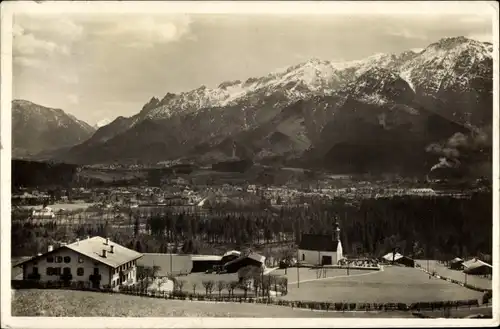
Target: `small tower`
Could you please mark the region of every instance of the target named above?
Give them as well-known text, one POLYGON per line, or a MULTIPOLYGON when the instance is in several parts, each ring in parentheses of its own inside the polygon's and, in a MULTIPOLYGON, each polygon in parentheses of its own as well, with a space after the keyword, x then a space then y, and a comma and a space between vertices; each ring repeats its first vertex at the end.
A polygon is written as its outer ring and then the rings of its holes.
POLYGON ((232 158, 235 159, 236 157, 236 142, 233 141, 232 150, 232 158))
POLYGON ((338 222, 335 222, 333 226, 333 235, 334 241, 340 241, 340 228, 338 222))

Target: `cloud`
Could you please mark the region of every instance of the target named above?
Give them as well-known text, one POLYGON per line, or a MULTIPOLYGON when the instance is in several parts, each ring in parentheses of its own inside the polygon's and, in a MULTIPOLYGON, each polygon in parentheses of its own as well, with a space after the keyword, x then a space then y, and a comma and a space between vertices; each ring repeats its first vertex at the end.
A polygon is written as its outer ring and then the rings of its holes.
POLYGON ((84 31, 82 26, 66 18, 48 17, 35 17, 21 16, 15 18, 15 22, 13 26, 13 52, 14 62, 19 65, 26 67, 37 68, 44 68, 44 58, 57 55, 67 56, 71 54, 71 43, 82 36, 84 31))
POLYGON ((46 67, 46 62, 42 60, 34 58, 27 57, 21 56, 13 56, 13 63, 20 66, 24 67, 41 69, 46 67))
POLYGON ((79 96, 75 94, 69 94, 68 96, 67 94, 67 99, 68 99, 70 103, 75 104, 79 104, 79 96))
POLYGON ((37 35, 43 34, 44 35, 50 35, 52 38, 60 40, 75 40, 81 38, 84 33, 84 29, 82 25, 73 20, 66 17, 44 16, 33 17, 27 16, 21 16, 15 20, 16 25, 21 26, 23 29, 28 31, 37 35))
POLYGON ((118 38, 123 37, 127 41, 121 42, 117 38, 115 42, 120 43, 126 47, 151 47, 157 44, 164 44, 177 41, 184 37, 193 38, 190 33, 191 19, 187 16, 178 16, 170 18, 161 18, 154 16, 145 16, 129 19, 125 22, 120 19, 120 23, 116 22, 112 25, 97 32, 97 34, 118 38))
POLYGON ((13 48, 14 56, 19 55, 35 55, 39 53, 51 54, 57 52, 64 54, 68 54, 69 50, 67 46, 63 45, 59 45, 54 42, 41 39, 39 39, 32 34, 26 34, 24 30, 20 27, 16 27, 14 30, 16 34, 13 41, 13 48))
POLYGON ((414 39, 423 40, 427 39, 427 36, 418 33, 412 32, 406 29, 396 29, 392 30, 388 30, 387 33, 388 35, 407 39, 414 39))

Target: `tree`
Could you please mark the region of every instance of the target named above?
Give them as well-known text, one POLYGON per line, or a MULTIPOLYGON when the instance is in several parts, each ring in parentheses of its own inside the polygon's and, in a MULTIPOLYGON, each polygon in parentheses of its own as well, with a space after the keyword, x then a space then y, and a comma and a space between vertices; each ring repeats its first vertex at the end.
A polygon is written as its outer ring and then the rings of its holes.
POLYGON ((198 283, 194 282, 192 284, 193 291, 193 295, 196 295, 196 292, 197 284, 198 283))
POLYGON ((177 280, 177 284, 178 286, 179 292, 182 292, 183 290, 183 288, 186 282, 183 280, 177 280))
POLYGON ((140 241, 138 240, 136 241, 135 250, 140 253, 141 251, 142 253, 142 245, 140 241))
POLYGON ((218 281, 217 282, 217 289, 219 293, 219 297, 221 296, 222 290, 226 287, 226 283, 224 281, 220 280, 218 281))
POLYGON ((236 281, 232 281, 229 283, 230 293, 233 297, 234 295, 234 291, 238 285, 239 283, 236 281))
POLYGON ((205 280, 201 282, 204 287, 206 292, 206 295, 211 294, 213 290, 213 288, 214 282, 211 280, 205 280))

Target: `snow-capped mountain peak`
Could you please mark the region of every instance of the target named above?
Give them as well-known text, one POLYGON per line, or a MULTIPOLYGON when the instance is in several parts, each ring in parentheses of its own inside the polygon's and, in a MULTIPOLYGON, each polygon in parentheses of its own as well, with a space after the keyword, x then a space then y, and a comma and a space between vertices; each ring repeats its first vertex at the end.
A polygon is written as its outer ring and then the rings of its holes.
POLYGON ((370 72, 371 76, 376 76, 375 69, 384 69, 399 75, 414 92, 435 93, 450 86, 469 84, 462 76, 469 76, 472 71, 483 72, 485 61, 491 60, 492 45, 463 37, 443 38, 420 51, 409 50, 396 54, 377 53, 361 60, 345 61, 330 61, 314 58, 270 73, 264 76, 250 78, 245 81, 238 80, 226 81, 213 88, 202 86, 195 89, 177 94, 167 93, 160 102, 157 98, 151 99, 139 114, 130 120, 131 127, 145 119, 166 119, 172 116, 192 114, 202 109, 241 105, 242 110, 256 105, 265 97, 274 97, 280 100, 279 107, 300 100, 318 95, 331 95, 351 84, 364 74, 370 72))

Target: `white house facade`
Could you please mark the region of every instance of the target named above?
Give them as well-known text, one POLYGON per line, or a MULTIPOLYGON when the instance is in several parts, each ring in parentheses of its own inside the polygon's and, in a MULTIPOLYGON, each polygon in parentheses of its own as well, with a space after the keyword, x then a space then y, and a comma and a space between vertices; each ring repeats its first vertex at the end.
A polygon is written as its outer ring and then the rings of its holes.
POLYGON ((95 288, 101 288, 105 286, 114 287, 136 283, 136 261, 143 255, 101 237, 94 237, 88 239, 79 241, 53 249, 49 246, 48 252, 29 259, 17 265, 23 268, 23 280, 33 280, 45 282, 52 281, 62 281, 68 283, 74 282, 95 288))
POLYGON ((334 235, 312 234, 302 234, 301 241, 298 250, 298 262, 314 265, 337 265, 339 261, 344 258, 343 255, 342 244, 340 238, 340 230, 338 224, 335 224, 334 229, 334 235))

